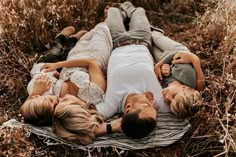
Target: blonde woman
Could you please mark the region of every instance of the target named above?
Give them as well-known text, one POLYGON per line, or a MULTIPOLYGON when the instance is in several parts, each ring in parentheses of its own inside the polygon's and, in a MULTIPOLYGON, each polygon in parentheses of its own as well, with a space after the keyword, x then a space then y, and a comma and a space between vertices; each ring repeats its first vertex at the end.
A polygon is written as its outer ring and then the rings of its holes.
POLYGON ((40 69, 41 66, 48 62, 56 62, 64 60, 69 51, 75 44, 79 39, 85 32, 83 31, 73 36, 70 36, 75 33, 75 27, 69 26, 63 29, 56 37, 52 44, 52 48, 45 52, 34 65, 30 73, 31 77, 32 78, 27 87, 27 90, 29 95, 27 99, 20 108, 20 112, 23 116, 25 121, 30 123, 39 124, 51 124, 52 116, 54 111, 54 107, 58 102, 58 96, 53 95, 53 90, 52 85, 56 83, 59 72, 55 71, 48 73, 41 72, 40 69))
MULTIPOLYGON (((76 44, 70 51, 67 58, 67 62, 57 62, 63 59, 56 59, 60 56, 65 56, 60 50, 44 55, 47 57, 42 57, 42 62, 35 64, 31 71, 31 75, 32 79, 28 85, 29 96, 25 103, 22 106, 20 110, 24 117, 26 121, 32 123, 41 124, 46 122, 50 123, 52 115, 54 108, 58 101, 58 98, 63 98, 66 94, 70 94, 78 97, 86 103, 89 104, 95 104, 103 100, 103 96, 106 89, 106 84, 104 76, 111 51, 112 47, 112 43, 110 33, 108 28, 105 23, 99 23, 95 28, 85 34, 84 32, 79 32, 72 36, 80 40, 76 44), (56 64, 47 63, 43 62, 44 60, 49 60, 46 58, 52 58, 53 62, 56 62, 56 64), (53 108, 49 112, 48 104, 52 104, 53 108), (60 74, 55 70, 62 68, 60 74), (51 97, 51 99, 48 99, 49 95, 53 95, 56 97, 51 97), (43 101, 38 101, 44 98, 44 97, 48 98, 43 101), (55 77, 55 73, 59 78, 59 79, 55 77), (52 70, 51 66, 56 68, 52 70), (42 84, 44 88, 41 88, 42 84)), ((72 31, 68 31, 71 32, 66 34, 60 33, 65 36, 70 36, 67 34, 71 34, 72 31)))
POLYGON ((110 123, 106 123, 104 122, 104 118, 97 112, 95 108, 91 108, 91 106, 83 102, 80 98, 70 95, 66 95, 62 98, 60 98, 60 102, 58 104, 55 108, 53 119, 53 126, 57 135, 63 138, 74 142, 80 144, 85 145, 91 143, 95 137, 106 133, 117 132, 121 132, 121 118, 115 120, 110 123))
POLYGON ((163 87, 163 96, 166 103, 170 105, 170 110, 174 113, 180 118, 185 118, 192 115, 197 107, 201 104, 201 96, 199 92, 205 88, 205 79, 201 67, 199 58, 194 54, 190 52, 188 48, 181 44, 163 35, 163 33, 156 31, 152 33, 152 39, 154 44, 157 48, 157 51, 154 51, 154 56, 157 63, 154 69, 157 77, 161 83, 163 87), (160 54, 162 55, 160 58, 160 54))

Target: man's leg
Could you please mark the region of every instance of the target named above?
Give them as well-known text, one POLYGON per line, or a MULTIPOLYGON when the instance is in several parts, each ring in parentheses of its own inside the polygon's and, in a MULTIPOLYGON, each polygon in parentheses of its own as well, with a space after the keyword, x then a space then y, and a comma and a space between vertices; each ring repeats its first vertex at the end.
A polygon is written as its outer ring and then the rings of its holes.
POLYGON ((121 14, 121 12, 118 8, 110 7, 108 11, 108 13, 107 18, 105 22, 106 22, 110 30, 112 38, 114 45, 114 46, 116 46, 115 44, 118 42, 126 40, 127 36, 127 33, 123 22, 123 18, 121 14))
POLYGON ((128 19, 129 18, 130 20, 132 13, 136 10, 136 6, 135 8, 132 3, 128 1, 127 1, 123 3, 122 3, 119 8, 121 9, 122 13, 123 13, 127 14, 123 16, 125 17, 126 15, 128 19))
MULTIPOLYGON (((145 10, 143 8, 139 7, 140 8, 136 8, 135 11, 132 12, 130 22, 129 34, 131 39, 138 39, 144 41, 149 44, 150 47, 151 45, 151 31, 149 22, 145 13, 145 10)), ((132 7, 131 10, 133 10, 132 7)))
MULTIPOLYGON (((127 18, 128 19, 130 19, 133 13, 136 9, 136 8, 131 2, 127 1, 123 3, 122 3, 119 8, 121 9, 122 13, 124 13, 127 18)), ((154 27, 153 25, 149 24, 151 31, 157 31, 163 33, 165 32, 162 30, 162 29, 154 27)))

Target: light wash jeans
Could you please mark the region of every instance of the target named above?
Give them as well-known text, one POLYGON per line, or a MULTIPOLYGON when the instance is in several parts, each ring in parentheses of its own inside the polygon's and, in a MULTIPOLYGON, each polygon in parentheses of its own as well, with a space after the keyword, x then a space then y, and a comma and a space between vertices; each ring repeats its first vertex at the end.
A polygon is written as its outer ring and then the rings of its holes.
POLYGON ((121 42, 127 40, 140 40, 145 42, 149 44, 150 47, 151 45, 151 31, 150 27, 149 22, 146 16, 145 11, 143 8, 136 8, 136 10, 132 13, 129 26, 129 30, 127 32, 124 25, 124 20, 121 14, 121 13, 120 9, 112 7, 108 9, 108 16, 106 22, 110 30, 113 41, 113 45, 116 46, 118 42, 121 42))
POLYGON ((157 62, 161 60, 161 59, 169 54, 173 54, 177 52, 190 52, 188 48, 182 44, 173 40, 166 36, 162 33, 157 31, 153 31, 152 34, 152 40, 154 44, 153 47, 153 55, 155 59, 155 62, 157 62))

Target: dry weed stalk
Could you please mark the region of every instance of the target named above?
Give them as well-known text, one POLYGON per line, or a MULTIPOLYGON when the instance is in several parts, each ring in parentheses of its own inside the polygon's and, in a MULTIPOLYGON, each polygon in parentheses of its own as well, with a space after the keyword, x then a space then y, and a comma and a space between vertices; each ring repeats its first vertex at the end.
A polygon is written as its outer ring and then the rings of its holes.
POLYGON ((205 110, 201 113, 206 121, 197 127, 198 129, 192 137, 193 140, 197 140, 195 144, 190 144, 188 149, 193 156, 199 156, 205 153, 212 154, 219 156, 225 155, 226 156, 236 152, 235 146, 236 136, 235 132, 236 124, 236 117, 235 113, 236 109, 235 105, 236 101, 236 97, 235 93, 236 89, 235 60, 235 43, 236 37, 235 33, 236 29, 236 19, 234 15, 236 14, 236 0, 222 0, 213 2, 216 4, 213 8, 209 7, 206 11, 204 15, 199 17, 195 22, 197 25, 195 34, 197 38, 197 41, 201 50, 205 52, 201 55, 205 56, 203 62, 203 67, 206 67, 205 73, 207 73, 208 87, 203 93, 205 100, 205 110))
MULTIPOLYGON (((216 135, 217 133, 220 138, 219 141, 224 144, 224 151, 214 156, 216 157, 220 156, 224 154, 225 154, 227 157, 229 152, 236 152, 236 141, 235 143, 236 133, 235 135, 236 128, 235 126, 231 126, 232 124, 230 126, 230 122, 235 121, 236 117, 236 116, 234 113, 233 115, 229 113, 229 112, 231 108, 234 104, 232 103, 232 99, 230 99, 228 98, 226 103, 225 105, 226 107, 225 112, 222 118, 216 118, 219 122, 222 129, 222 132, 218 132, 216 129, 216 135)), ((234 97, 235 93, 235 91, 233 95, 234 97)))
MULTIPOLYGON (((209 86, 203 93, 204 99, 204 107, 193 119, 192 123, 194 132, 185 141, 188 152, 191 156, 201 156, 204 152, 220 156, 236 151, 235 143, 236 137, 235 106, 236 74, 235 70, 236 36, 236 0, 209 0, 203 3, 199 0, 194 1, 190 0, 164 0, 131 0, 135 5, 144 7, 147 11, 151 23, 162 28, 174 38, 190 47, 193 52, 201 56, 203 60, 203 67, 209 86), (194 29, 190 29, 189 24, 194 17, 197 9, 199 17, 194 24, 194 29), (203 16, 200 14, 204 11, 206 7, 208 8, 203 16), (215 4, 214 8, 208 4, 215 4)), ((27 95, 25 87, 29 79, 29 71, 38 56, 36 52, 40 54, 62 28, 69 25, 75 26, 78 30, 82 28, 90 30, 98 21, 97 18, 102 15, 103 10, 97 13, 97 7, 101 9, 105 4, 115 4, 124 2, 120 0, 107 1, 91 0, 3 0, 0 3, 0 64, 1 68, 0 79, 0 117, 4 117, 4 121, 17 116, 20 105, 27 95)), ((155 151, 158 152, 159 148, 148 152, 143 151, 142 155, 147 156, 155 151)))

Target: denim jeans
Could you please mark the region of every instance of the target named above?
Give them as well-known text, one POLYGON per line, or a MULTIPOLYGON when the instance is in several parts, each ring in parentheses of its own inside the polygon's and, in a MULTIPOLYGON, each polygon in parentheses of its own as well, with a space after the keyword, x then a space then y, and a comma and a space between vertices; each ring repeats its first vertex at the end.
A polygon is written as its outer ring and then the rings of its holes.
POLYGON ((124 20, 121 14, 121 12, 118 8, 110 7, 108 11, 108 16, 106 20, 106 22, 110 30, 113 42, 113 45, 116 46, 118 42, 122 42, 123 41, 132 39, 136 40, 140 40, 145 42, 149 44, 150 47, 151 45, 151 31, 150 27, 149 22, 146 16, 145 11, 143 8, 136 8, 136 10, 132 13, 129 25, 129 29, 127 32, 124 25, 124 20))
POLYGON ((190 52, 188 48, 182 44, 173 40, 166 36, 162 33, 157 31, 153 31, 152 34, 152 40, 154 44, 153 47, 153 55, 155 59, 155 63, 156 62, 160 61, 163 57, 171 53, 180 52, 190 52))

